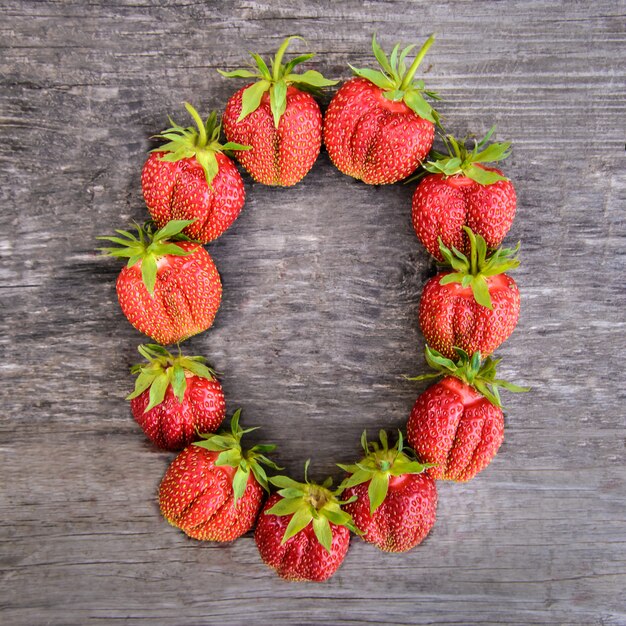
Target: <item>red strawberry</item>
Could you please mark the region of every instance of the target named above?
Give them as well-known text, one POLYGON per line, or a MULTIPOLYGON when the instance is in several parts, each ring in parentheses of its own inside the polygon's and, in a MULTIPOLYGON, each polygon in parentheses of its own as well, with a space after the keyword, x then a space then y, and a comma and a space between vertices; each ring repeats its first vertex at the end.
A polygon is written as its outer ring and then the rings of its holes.
POLYGON ((196 539, 222 542, 235 540, 252 528, 262 504, 264 490, 268 489, 266 474, 261 464, 280 469, 264 455, 274 449, 274 445, 257 445, 245 452, 240 445, 242 435, 253 429, 242 430, 239 425, 240 409, 232 416, 231 431, 221 431, 216 435, 203 435, 204 439, 185 448, 170 465, 160 485, 159 500, 161 513, 170 524, 179 528, 189 536, 196 539))
POLYGON ((447 248, 454 247, 465 253, 469 253, 469 239, 462 228, 467 225, 474 233, 483 237, 490 249, 500 245, 511 226, 516 210, 516 195, 512 183, 502 175, 500 170, 483 166, 482 163, 500 161, 509 156, 510 143, 494 143, 485 148, 495 126, 480 143, 475 144, 473 151, 466 149, 464 143, 459 143, 449 134, 445 140, 449 155, 434 153, 436 159, 423 164, 424 169, 433 173, 423 178, 413 196, 412 220, 417 235, 429 252, 439 260, 444 260, 438 245, 440 239, 447 248))
POLYGON ((345 82, 333 98, 324 117, 324 141, 331 160, 341 172, 369 184, 387 184, 396 182, 410 175, 420 164, 431 149, 434 137, 434 125, 438 119, 437 114, 426 101, 422 94, 438 99, 433 92, 425 91, 423 80, 414 80, 414 76, 424 56, 434 41, 433 35, 423 45, 410 67, 406 69, 405 58, 414 46, 405 47, 398 58, 399 46, 395 47, 389 60, 374 37, 372 42, 373 52, 383 71, 351 68, 358 77, 345 82))
POLYGON ((224 131, 228 140, 252 146, 249 152, 235 151, 235 155, 242 165, 256 181, 267 185, 284 186, 295 185, 309 172, 318 156, 321 144, 322 117, 319 106, 315 100, 307 91, 317 93, 323 87, 334 85, 336 81, 327 80, 318 71, 310 70, 298 75, 293 72, 295 66, 311 58, 314 54, 301 55, 286 64, 282 64, 282 59, 289 44, 295 37, 289 37, 280 46, 269 70, 266 64, 258 54, 252 54, 258 68, 257 74, 246 69, 220 73, 225 77, 258 78, 257 82, 250 84, 236 92, 227 103, 223 118, 224 131))
POLYGON ((433 464, 427 471, 435 479, 468 481, 488 465, 496 454, 504 438, 504 421, 498 387, 517 392, 529 390, 495 378, 498 360, 487 359, 481 364, 480 352, 475 353, 471 359, 463 350, 457 350, 460 359, 455 363, 426 346, 426 360, 438 373, 416 377, 412 380, 421 380, 444 375, 443 379, 430 387, 418 397, 408 420, 407 429, 408 441, 423 461, 433 464))
POLYGON ((122 230, 115 231, 122 237, 99 237, 122 246, 103 249, 106 254, 116 257, 129 257, 128 263, 119 274, 116 287, 121 308, 131 324, 141 332, 164 345, 179 342, 211 327, 221 301, 222 287, 217 269, 208 253, 198 244, 188 241, 176 241, 172 239, 192 221, 174 220, 155 233, 148 226, 145 230, 137 226, 138 236, 122 230))
POLYGON ((243 182, 234 164, 223 152, 227 150, 246 150, 250 147, 234 143, 219 144, 220 128, 217 122, 217 113, 211 113, 206 122, 202 121, 196 110, 186 102, 185 106, 197 125, 197 130, 192 127, 184 128, 171 121, 172 127, 157 136, 169 142, 153 151, 144 166, 142 173, 142 190, 148 209, 158 228, 162 228, 171 220, 194 220, 182 231, 191 238, 204 243, 214 240, 226 230, 237 218, 244 204, 245 194, 243 182))
POLYGON ((481 236, 475 236, 469 228, 464 227, 470 241, 470 259, 454 248, 453 252, 441 244, 441 252, 454 271, 440 272, 426 283, 420 302, 419 319, 422 332, 428 345, 449 358, 456 357, 455 346, 471 354, 478 351, 484 356, 488 356, 511 335, 518 321, 520 306, 520 295, 515 281, 503 272, 519 266, 519 261, 512 257, 518 251, 500 248, 487 259, 487 245, 481 236))
POLYGON ((333 480, 329 478, 323 485, 308 482, 306 477, 309 461, 305 466, 305 483, 299 483, 285 476, 275 476, 269 481, 280 488, 277 494, 270 496, 257 522, 255 538, 261 557, 266 564, 276 570, 279 576, 288 580, 321 582, 331 577, 339 567, 348 550, 351 530, 358 532, 348 514, 341 509, 343 502, 337 500, 342 488, 332 492, 328 490, 333 480))
POLYGON ((149 362, 133 366, 131 372, 138 375, 134 391, 127 398, 131 403, 132 414, 147 436, 155 445, 168 450, 180 450, 195 440, 198 433, 214 432, 221 424, 225 416, 226 410, 223 390, 212 369, 205 365, 205 359, 201 357, 174 356, 161 346, 153 344, 139 346, 138 350, 149 362))
POLYGON ((366 456, 355 465, 338 465, 351 474, 341 485, 346 489, 344 495, 350 499, 357 498, 345 505, 345 510, 351 515, 364 540, 387 552, 404 552, 421 543, 433 526, 436 518, 437 492, 434 480, 423 471, 430 466, 419 463, 403 451, 402 436, 399 432, 397 445, 389 450, 386 432, 380 430, 380 447, 377 442, 368 443, 365 431, 361 440, 366 456))

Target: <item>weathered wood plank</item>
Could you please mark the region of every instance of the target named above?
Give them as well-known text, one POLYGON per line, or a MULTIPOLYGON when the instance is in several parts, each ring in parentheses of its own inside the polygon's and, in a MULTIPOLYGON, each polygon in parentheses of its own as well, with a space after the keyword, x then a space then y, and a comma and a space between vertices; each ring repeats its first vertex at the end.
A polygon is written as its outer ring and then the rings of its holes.
MULTIPOLYGON (((312 623, 475 624, 626 624, 626 531, 623 387, 619 370, 624 343, 626 182, 623 135, 626 112, 626 3, 470 2, 293 2, 288 5, 242 0, 230 3, 144 2, 4 2, 0 27, 0 195, 6 220, 0 234, 0 407, 0 616, 6 624, 215 623, 308 624, 312 623), (320 53, 315 65, 327 75, 348 78, 347 63, 370 65, 369 38, 375 29, 386 46, 439 33, 426 65, 429 86, 446 97, 440 108, 451 131, 481 133, 497 121, 499 137, 515 142, 507 169, 518 188, 519 210, 509 241, 522 240, 524 263, 516 275, 524 300, 519 327, 500 352, 506 377, 534 386, 531 395, 507 398, 507 440, 491 468, 469 485, 440 485, 439 521, 425 544, 404 556, 383 555, 356 539, 336 578, 322 586, 288 584, 274 578, 261 564, 250 535, 229 546, 204 545, 187 539, 160 520, 154 496, 171 456, 147 445, 122 399, 132 384, 127 371, 142 337, 125 322, 114 296, 115 262, 95 255, 95 236, 144 215, 138 176, 151 135, 162 127, 167 112, 181 117, 183 99, 206 109, 222 107, 238 83, 223 80, 214 69, 241 66, 246 48, 269 54, 285 35, 299 33, 320 53)), ((248 422, 263 426, 254 436, 279 443, 279 462, 298 475, 304 459, 312 456, 315 476, 337 472, 334 463, 353 459, 362 429, 401 428, 421 387, 401 378, 424 369, 416 313, 422 286, 434 269, 415 238, 410 221, 411 185, 372 189, 341 176, 323 153, 310 175, 292 190, 266 189, 246 179, 248 201, 236 225, 209 248, 222 274, 226 294, 214 328, 189 342, 189 349, 207 355, 222 374, 230 412, 240 405, 248 422)))

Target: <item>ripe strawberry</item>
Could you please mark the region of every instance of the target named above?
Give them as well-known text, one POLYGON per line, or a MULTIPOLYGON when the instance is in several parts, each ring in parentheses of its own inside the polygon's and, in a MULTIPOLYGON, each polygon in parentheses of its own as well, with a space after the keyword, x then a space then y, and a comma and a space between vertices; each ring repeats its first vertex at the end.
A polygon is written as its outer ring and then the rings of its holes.
POLYGON ((169 523, 195 539, 224 542, 236 539, 252 528, 262 504, 264 489, 268 490, 267 477, 261 464, 280 470, 265 454, 274 450, 275 445, 256 445, 247 451, 242 450, 241 443, 242 435, 254 429, 243 430, 239 425, 240 409, 232 416, 230 432, 224 430, 216 435, 202 435, 203 439, 187 447, 177 456, 168 469, 160 485, 159 500, 161 513, 169 523))
POLYGON ((147 436, 155 445, 168 450, 180 450, 194 441, 199 433, 215 432, 225 417, 226 409, 223 390, 212 369, 205 365, 205 359, 198 356, 186 357, 181 354, 174 356, 160 345, 148 344, 139 346, 138 351, 149 361, 132 367, 131 373, 138 375, 134 391, 126 398, 130 401, 132 414, 147 436))
POLYGON ((116 286, 118 298, 123 312, 133 326, 159 343, 165 345, 178 342, 203 331, 211 326, 221 301, 222 287, 217 269, 208 253, 199 244, 188 241, 175 241, 182 229, 189 225, 192 221, 174 220, 154 233, 149 226, 143 229, 137 225, 138 237, 123 229, 115 231, 122 237, 98 237, 122 246, 102 249, 106 254, 116 257, 128 257, 128 264, 120 271, 116 286))
POLYGON ((336 497, 342 492, 341 488, 331 492, 329 488, 332 483, 330 478, 321 485, 309 482, 306 477, 309 464, 308 460, 305 466, 305 483, 299 483, 285 476, 270 477, 270 483, 280 488, 278 493, 270 496, 257 522, 255 538, 262 560, 269 566, 276 570, 279 576, 288 580, 321 582, 331 577, 339 567, 348 550, 351 530, 358 533, 349 514, 340 508, 345 504, 336 497))
POLYGON ((170 220, 194 220, 182 231, 189 237, 202 243, 206 243, 217 238, 236 220, 244 204, 245 194, 243 182, 234 164, 223 152, 229 150, 248 150, 248 146, 229 142, 223 145, 219 143, 220 127, 217 122, 217 113, 211 113, 206 122, 202 121, 196 110, 186 102, 185 107, 196 123, 197 130, 192 127, 184 128, 171 121, 172 126, 157 137, 167 140, 166 144, 152 151, 143 168, 141 181, 144 198, 148 209, 158 228, 163 228, 170 220))
POLYGON ((500 245, 511 226, 516 210, 516 195, 513 185, 499 170, 480 165, 489 162, 501 161, 509 156, 510 143, 495 143, 484 148, 495 128, 494 126, 480 143, 476 143, 472 151, 466 148, 463 142, 459 143, 450 134, 444 141, 448 149, 449 155, 434 152, 435 159, 423 164, 423 168, 431 173, 422 179, 413 196, 412 219, 417 236, 432 255, 442 262, 443 257, 439 248, 439 239, 448 248, 454 247, 465 253, 469 253, 469 239, 462 228, 467 225, 474 233, 483 237, 490 249, 500 245))
POLYGON ((252 146, 249 152, 235 151, 235 156, 255 181, 268 185, 281 186, 295 185, 309 172, 318 156, 321 144, 321 134, 322 118, 319 106, 313 97, 307 92, 318 93, 322 87, 333 85, 337 82, 325 79, 319 72, 312 70, 299 74, 292 73, 296 65, 312 58, 314 54, 302 54, 286 64, 281 63, 289 43, 297 37, 288 37, 279 48, 269 70, 263 59, 257 54, 251 54, 257 65, 259 71, 239 70, 219 73, 226 77, 259 78, 257 82, 248 85, 236 92, 227 103, 223 118, 224 131, 228 140, 252 146))
POLYGON ((434 480, 423 471, 430 466, 419 463, 403 451, 402 435, 399 431, 397 445, 389 450, 386 432, 381 430, 379 434, 381 446, 376 442, 368 442, 364 431, 361 441, 366 456, 355 465, 338 465, 351 475, 341 484, 345 489, 344 496, 357 498, 345 505, 345 509, 352 517, 364 540, 374 544, 381 550, 389 552, 404 552, 420 544, 434 525, 436 517, 437 492, 434 480))
POLYGON ((514 250, 500 248, 487 258, 487 245, 481 236, 475 236, 469 228, 464 227, 470 241, 470 259, 456 249, 451 250, 441 244, 441 253, 454 271, 441 272, 427 282, 422 294, 419 311, 420 326, 427 343, 446 357, 453 358, 456 354, 454 348, 458 347, 471 354, 478 351, 484 356, 488 356, 511 335, 518 321, 520 306, 520 295, 515 281, 503 272, 519 266, 519 261, 513 257, 519 247, 514 250))
POLYGON ((332 99, 324 118, 324 141, 331 160, 341 172, 369 184, 390 184, 405 178, 417 168, 431 149, 434 137, 434 125, 438 120, 437 114, 425 100, 423 94, 438 100, 438 95, 424 89, 423 80, 413 80, 418 67, 434 40, 432 35, 423 45, 410 67, 406 69, 405 58, 414 46, 406 47, 398 57, 399 45, 394 48, 389 59, 378 44, 374 35, 372 42, 373 51, 382 71, 351 68, 357 77, 345 82, 332 99))
POLYGON ((441 381, 431 386, 419 396, 411 412, 407 426, 408 441, 423 461, 433 464, 427 471, 435 479, 468 481, 489 464, 496 454, 504 438, 504 422, 499 391, 499 386, 514 392, 520 392, 529 390, 496 378, 496 365, 501 361, 488 358, 481 364, 481 353, 477 352, 470 358, 464 350, 457 349, 459 359, 456 363, 426 346, 426 360, 438 373, 419 376, 411 380, 421 380, 441 376, 445 376, 441 381))

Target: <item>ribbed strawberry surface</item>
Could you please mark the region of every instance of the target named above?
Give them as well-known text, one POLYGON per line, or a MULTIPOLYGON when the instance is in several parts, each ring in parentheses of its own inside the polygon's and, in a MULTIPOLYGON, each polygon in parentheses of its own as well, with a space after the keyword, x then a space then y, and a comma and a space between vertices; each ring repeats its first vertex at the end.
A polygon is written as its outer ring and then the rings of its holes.
POLYGON ((158 228, 162 228, 171 220, 197 220, 192 224, 186 227, 183 232, 191 238, 206 243, 216 239, 235 221, 242 209, 245 201, 245 191, 243 182, 233 162, 226 156, 219 152, 215 154, 219 167, 210 187, 207 183, 205 172, 194 157, 174 162, 161 161, 164 152, 153 152, 147 160, 142 171, 142 188, 147 207, 158 228))
POLYGON ((454 377, 447 377, 430 387, 419 396, 411 412, 407 426, 408 441, 423 462, 436 463, 437 467, 427 469, 432 478, 459 481, 468 481, 488 465, 496 454, 504 439, 504 422, 502 410, 490 402, 471 387, 454 377))
POLYGON ((242 106, 242 94, 249 84, 235 93, 228 102, 222 120, 224 132, 229 141, 251 146, 251 150, 234 152, 238 160, 255 181, 268 185, 289 186, 294 185, 306 175, 312 167, 319 154, 322 134, 322 116, 318 105, 312 96, 292 86, 288 87, 286 108, 276 129, 273 119, 268 92, 264 94, 259 107, 241 121, 237 122, 242 106))
MULTIPOLYGON (((467 225, 474 233, 483 236, 489 248, 498 248, 511 226, 516 210, 516 195, 512 183, 507 180, 501 180, 489 185, 482 185, 464 176, 445 177, 440 174, 431 174, 423 178, 414 193, 412 205, 412 219, 414 228, 418 237, 430 253, 439 260, 444 260, 439 248, 439 237, 448 249, 453 246, 464 253, 468 253, 470 248, 468 238, 462 227, 467 225)), ((501 170, 476 165, 482 168, 502 175, 501 170)))
POLYGON ((310 581, 321 582, 331 577, 341 564, 348 550, 351 532, 345 527, 330 523, 332 538, 331 552, 329 554, 316 538, 311 523, 281 546, 281 542, 292 515, 280 516, 264 513, 282 498, 274 493, 268 500, 258 518, 255 533, 255 538, 262 560, 283 578, 294 581, 310 581))
POLYGON ((434 137, 434 124, 420 117, 402 102, 393 102, 383 97, 381 89, 366 79, 355 78, 345 82, 332 99, 324 117, 324 141, 331 160, 341 172, 370 184, 390 184, 409 176, 420 164, 431 149, 434 137))
POLYGON ((124 267, 119 274, 116 285, 117 293, 121 308, 133 326, 162 345, 176 343, 205 330, 211 326, 220 304, 222 291, 221 281, 216 267, 206 250, 197 244, 186 242, 176 242, 179 247, 193 252, 187 256, 167 255, 159 259, 154 293, 151 297, 142 281, 141 270, 142 260, 131 267, 124 267))
POLYGON ((185 379, 187 384, 182 404, 175 396, 171 385, 167 388, 163 402, 144 413, 149 403, 150 388, 131 400, 131 412, 150 440, 161 448, 169 450, 180 450, 197 439, 197 433, 215 432, 224 419, 226 412, 225 398, 221 384, 215 379, 211 380, 197 376, 189 376, 185 379))
POLYGON ((419 310, 419 323, 427 344, 447 358, 456 359, 455 347, 461 348, 469 354, 479 351, 483 357, 488 356, 510 336, 518 322, 520 307, 520 297, 518 288, 514 280, 504 273, 487 278, 489 291, 493 306, 492 310, 477 303, 470 288, 464 288, 458 283, 439 285, 441 278, 451 272, 441 272, 427 282, 422 293, 419 310))
POLYGON ((347 489, 341 497, 348 499, 355 495, 358 499, 343 508, 352 515, 355 525, 364 533, 360 538, 374 544, 383 551, 392 552, 403 552, 409 550, 422 542, 433 526, 436 518, 437 492, 434 480, 428 474, 421 474, 407 474, 390 477, 388 491, 385 499, 372 515, 370 511, 370 502, 368 494, 369 481, 347 489))
POLYGON ((252 528, 262 503, 263 491, 251 472, 243 496, 234 505, 232 483, 236 469, 229 466, 216 466, 215 461, 219 454, 191 444, 181 452, 169 467, 161 483, 159 493, 159 501, 161 512, 170 524, 179 528, 189 536, 196 539, 222 542, 234 540, 252 528))

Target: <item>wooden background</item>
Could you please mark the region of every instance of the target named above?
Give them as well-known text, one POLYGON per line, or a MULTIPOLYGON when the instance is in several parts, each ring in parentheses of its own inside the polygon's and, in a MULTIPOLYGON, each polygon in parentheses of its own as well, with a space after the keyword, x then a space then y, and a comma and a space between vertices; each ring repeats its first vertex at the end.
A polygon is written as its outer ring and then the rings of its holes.
MULTIPOLYGON (((611 626, 626 623, 626 532, 624 448, 625 243, 626 2, 330 2, 128 2, 1 2, 0 39, 0 196, 4 213, 1 227, 0 622, 7 625, 164 624, 570 624, 611 626), (504 377, 534 387, 531 394, 507 397, 506 440, 495 462, 468 485, 440 484, 439 520, 425 544, 405 555, 385 555, 355 538, 342 568, 327 585, 290 584, 277 579, 260 561, 251 535, 225 547, 191 541, 161 520, 154 493, 172 455, 152 448, 132 419, 123 396, 133 387, 128 371, 142 338, 122 316, 113 290, 119 263, 96 256, 96 236, 145 217, 139 174, 153 133, 163 129, 168 113, 185 122, 182 101, 191 100, 202 112, 221 107, 242 82, 222 79, 215 70, 247 64, 245 50, 272 53, 287 34, 307 37, 293 49, 320 53, 309 67, 346 80, 347 65, 370 66, 372 31, 388 50, 396 41, 421 43, 433 30, 439 35, 423 67, 428 86, 446 97, 439 107, 451 132, 483 132, 497 122, 499 139, 511 139, 515 150, 505 169, 518 187, 519 209, 508 242, 522 241, 523 265, 515 274, 523 296, 519 328, 499 352, 504 377)), ((244 423, 263 426, 254 437, 279 444, 278 461, 298 478, 309 456, 315 478, 341 474, 334 464, 355 458, 362 429, 402 428, 421 386, 400 377, 425 371, 416 316, 422 285, 435 269, 416 239, 409 219, 413 185, 372 188, 341 175, 323 153, 305 181, 289 190, 265 188, 245 178, 249 200, 236 224, 209 248, 222 274, 226 294, 214 327, 184 346, 208 357, 222 374, 229 411, 242 406, 244 423)))

